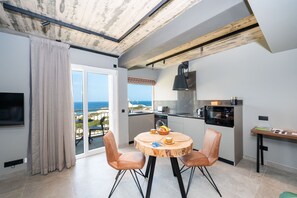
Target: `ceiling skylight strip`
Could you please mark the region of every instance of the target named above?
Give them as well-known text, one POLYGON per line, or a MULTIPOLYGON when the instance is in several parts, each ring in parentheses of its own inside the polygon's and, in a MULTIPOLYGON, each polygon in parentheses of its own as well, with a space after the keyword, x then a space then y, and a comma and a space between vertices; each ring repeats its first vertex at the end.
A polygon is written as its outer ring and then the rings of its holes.
POLYGON ((70 29, 76 30, 84 33, 93 35, 104 38, 104 39, 112 41, 118 43, 120 42, 130 34, 141 25, 142 22, 146 20, 159 10, 162 7, 167 4, 171 0, 163 0, 158 4, 149 12, 143 17, 134 25, 118 39, 113 37, 108 36, 104 34, 100 33, 80 27, 75 25, 58 20, 39 14, 35 13, 31 11, 27 10, 5 3, 3 3, 3 8, 10 11, 26 15, 31 17, 36 18, 42 21, 47 21, 45 22, 56 24, 60 26, 66 27, 70 29))

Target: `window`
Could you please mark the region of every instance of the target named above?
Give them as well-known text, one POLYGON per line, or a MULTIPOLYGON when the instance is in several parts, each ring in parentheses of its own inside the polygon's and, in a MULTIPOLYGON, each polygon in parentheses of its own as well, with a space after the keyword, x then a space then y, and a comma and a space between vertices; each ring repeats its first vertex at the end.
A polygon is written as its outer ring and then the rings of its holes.
POLYGON ((153 90, 153 85, 132 84, 131 84, 128 84, 128 98, 129 106, 128 104, 129 110, 130 112, 137 111, 149 111, 153 110, 152 96, 153 90))

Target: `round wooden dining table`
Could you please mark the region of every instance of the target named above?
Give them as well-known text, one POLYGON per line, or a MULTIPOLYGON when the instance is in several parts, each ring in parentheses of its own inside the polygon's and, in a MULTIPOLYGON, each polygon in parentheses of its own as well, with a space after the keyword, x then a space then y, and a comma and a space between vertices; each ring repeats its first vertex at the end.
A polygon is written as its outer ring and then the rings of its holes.
POLYGON ((182 178, 180 172, 178 163, 177 158, 185 155, 191 152, 193 147, 193 142, 192 138, 188 136, 178 132, 171 132, 167 135, 152 134, 149 132, 144 132, 137 135, 134 139, 134 145, 136 149, 149 156, 149 158, 146 169, 145 177, 148 177, 148 184, 146 194, 146 198, 150 197, 154 173, 156 160, 157 157, 163 157, 170 158, 173 174, 177 179, 179 185, 181 196, 182 198, 186 198, 186 194, 182 178), (166 140, 167 137, 171 137, 173 141, 171 143, 167 143, 166 140))

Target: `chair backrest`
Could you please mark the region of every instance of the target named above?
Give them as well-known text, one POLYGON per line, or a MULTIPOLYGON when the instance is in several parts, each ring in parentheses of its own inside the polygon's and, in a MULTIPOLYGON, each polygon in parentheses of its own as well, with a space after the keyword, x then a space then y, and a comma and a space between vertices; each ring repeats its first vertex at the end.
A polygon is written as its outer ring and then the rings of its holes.
POLYGON ((103 122, 105 121, 106 117, 104 115, 99 121, 99 123, 102 129, 104 135, 104 129, 103 122))
POLYGON ((99 121, 100 125, 103 125, 104 120, 105 122, 106 116, 103 116, 99 121))
POLYGON ((216 131, 212 129, 207 129, 204 138, 203 147, 201 151, 208 159, 211 165, 212 164, 218 159, 219 154, 219 150, 221 137, 221 133, 216 131))
POLYGON ((118 151, 114 136, 112 132, 111 131, 107 131, 109 132, 103 136, 103 140, 104 142, 106 155, 109 166, 110 164, 112 167, 116 167, 116 164, 119 158, 120 154, 118 151))

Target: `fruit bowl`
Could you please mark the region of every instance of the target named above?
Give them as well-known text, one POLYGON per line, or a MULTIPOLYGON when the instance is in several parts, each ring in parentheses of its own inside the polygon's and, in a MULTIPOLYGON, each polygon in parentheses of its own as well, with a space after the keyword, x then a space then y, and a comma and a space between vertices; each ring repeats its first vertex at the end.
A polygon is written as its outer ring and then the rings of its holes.
POLYGON ((170 131, 165 131, 157 130, 158 134, 161 135, 168 135, 170 131))
POLYGON ((171 130, 171 129, 167 127, 164 125, 162 126, 160 126, 157 130, 158 134, 163 135, 168 135, 171 130))

